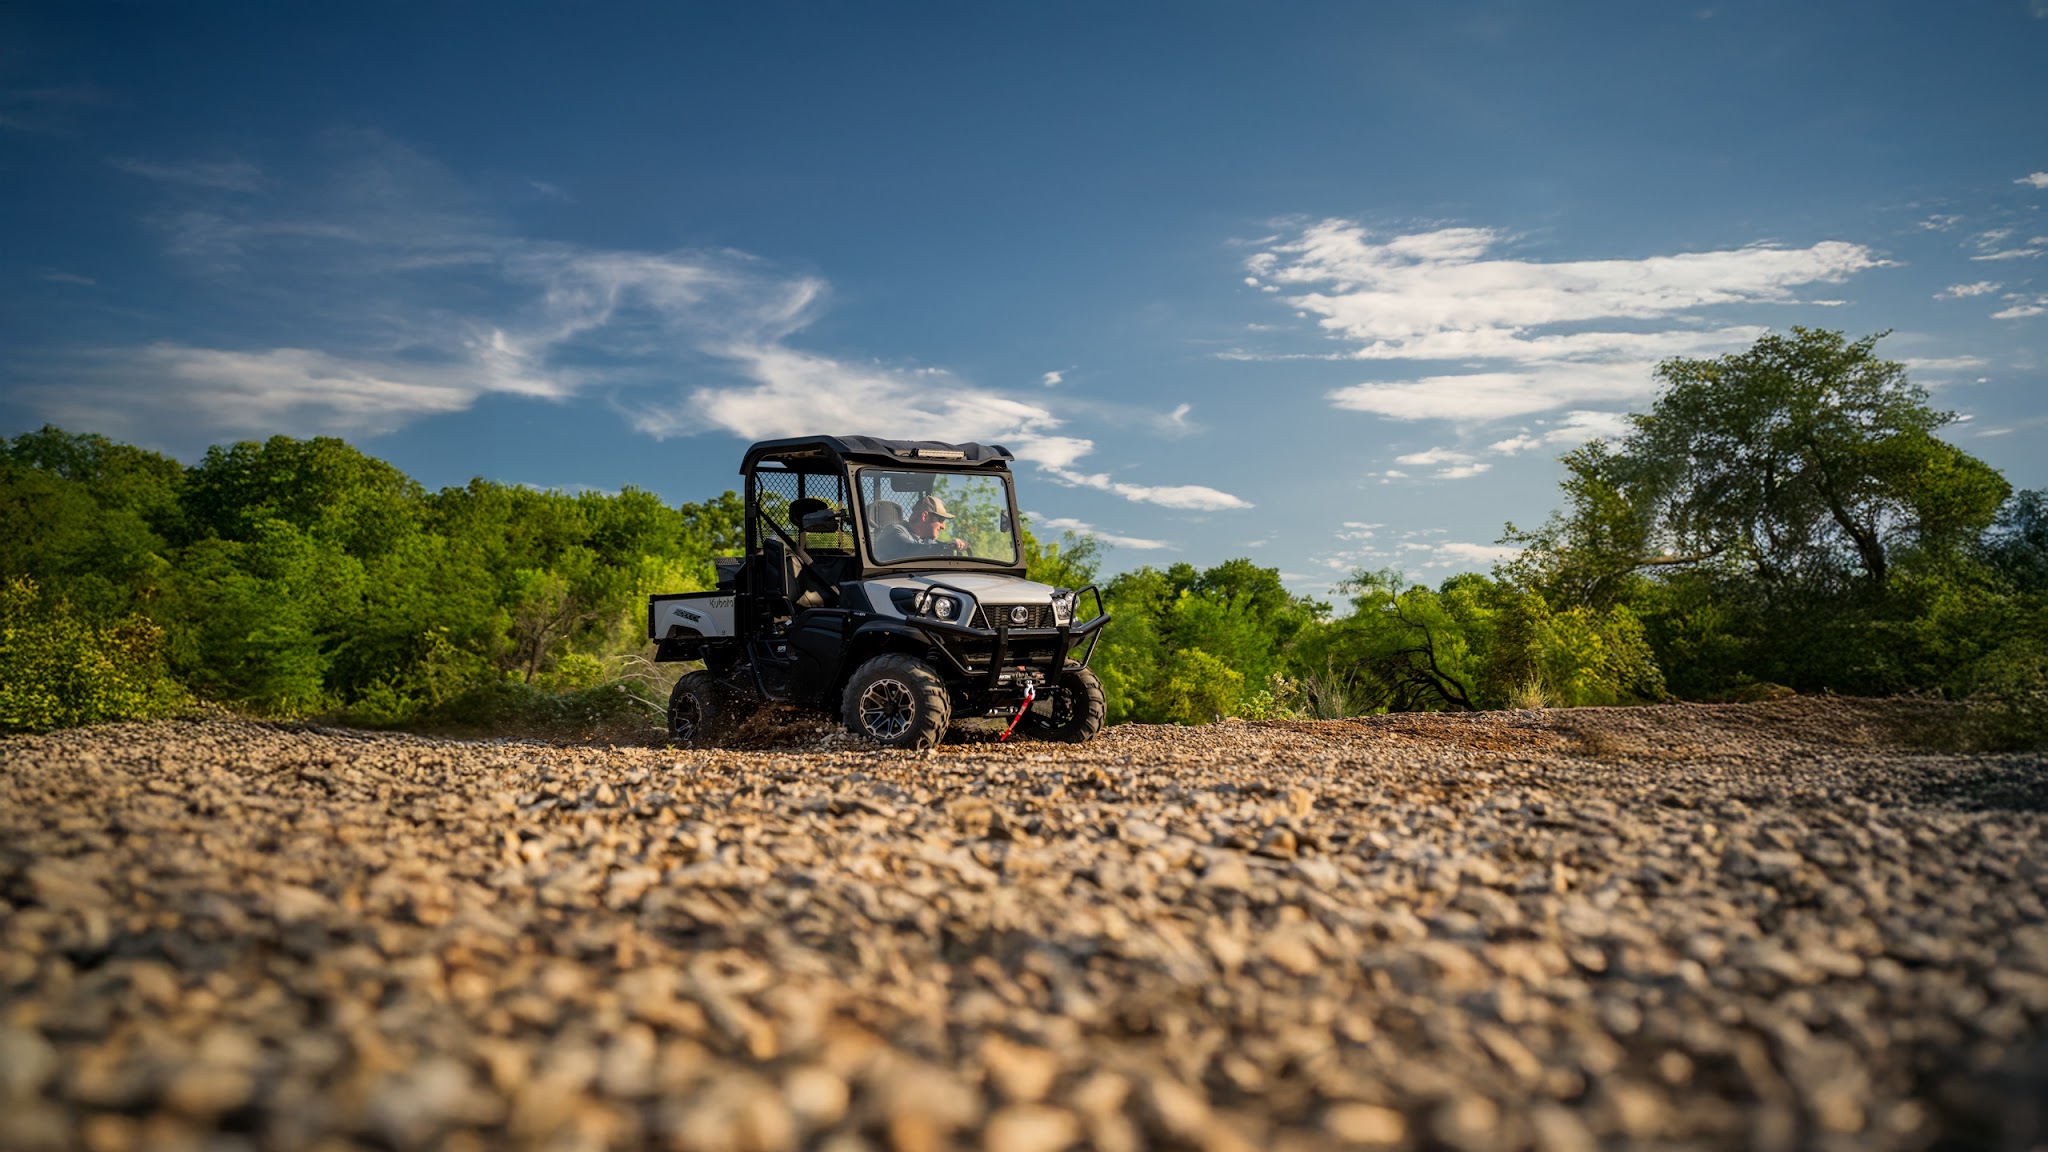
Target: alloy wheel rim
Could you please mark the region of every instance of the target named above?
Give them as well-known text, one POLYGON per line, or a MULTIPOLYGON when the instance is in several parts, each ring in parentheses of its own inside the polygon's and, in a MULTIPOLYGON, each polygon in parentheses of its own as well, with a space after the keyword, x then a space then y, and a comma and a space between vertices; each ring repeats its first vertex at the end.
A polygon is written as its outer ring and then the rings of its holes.
POLYGON ((676 701, 671 711, 671 733, 674 738, 681 740, 688 740, 693 738, 699 726, 700 720, 698 702, 692 697, 686 695, 676 701))
POLYGON ((915 699, 908 685, 897 679, 877 679, 863 691, 858 706, 862 727, 871 737, 887 740, 899 737, 909 730, 915 714, 915 699))
POLYGON ((1076 709, 1076 693, 1063 687, 1053 692, 1052 715, 1052 727, 1063 728, 1074 720, 1076 709))

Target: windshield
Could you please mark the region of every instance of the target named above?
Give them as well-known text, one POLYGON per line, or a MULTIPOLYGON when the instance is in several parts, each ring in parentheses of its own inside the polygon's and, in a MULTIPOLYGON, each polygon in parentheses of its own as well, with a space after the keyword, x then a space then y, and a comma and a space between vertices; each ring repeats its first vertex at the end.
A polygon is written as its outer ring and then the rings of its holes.
POLYGON ((1009 518, 1009 482, 1008 475, 940 473, 870 469, 860 472, 858 486, 869 553, 878 564, 940 559, 969 559, 1014 565, 1018 554, 1009 518))

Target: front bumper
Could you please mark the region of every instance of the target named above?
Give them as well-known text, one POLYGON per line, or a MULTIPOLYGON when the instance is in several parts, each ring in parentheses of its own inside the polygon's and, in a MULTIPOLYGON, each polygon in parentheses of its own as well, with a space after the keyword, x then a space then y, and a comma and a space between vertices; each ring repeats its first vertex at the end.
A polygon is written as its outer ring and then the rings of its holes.
POLYGON ((983 692, 994 695, 1020 689, 1025 682, 1043 685, 1055 679, 1077 647, 1081 648, 1078 663, 1087 666, 1110 616, 1105 613, 1078 624, 1047 629, 1013 628, 1003 624, 990 629, 923 618, 908 622, 927 635, 934 647, 951 664, 951 672, 983 692))

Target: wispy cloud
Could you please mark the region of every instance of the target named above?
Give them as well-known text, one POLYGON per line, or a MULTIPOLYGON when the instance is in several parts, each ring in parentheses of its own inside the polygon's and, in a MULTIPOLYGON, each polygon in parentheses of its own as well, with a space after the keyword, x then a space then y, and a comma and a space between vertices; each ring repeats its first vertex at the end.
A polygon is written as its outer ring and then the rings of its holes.
POLYGON ((2048 314, 2048 295, 2007 294, 2006 299, 2011 302, 2006 308, 1991 314, 1994 319, 2006 320, 2032 318, 2048 314))
POLYGON ((1489 444, 1487 451, 1503 455, 1510 455, 1541 448, 1571 448, 1595 440, 1617 440, 1627 435, 1631 428, 1628 414, 1620 412, 1581 410, 1566 413, 1549 427, 1533 429, 1525 427, 1512 436, 1489 444))
MULTIPOLYGON (((1490 464, 1479 461, 1473 453, 1441 447, 1434 447, 1426 450, 1396 456, 1396 463, 1412 467, 1429 467, 1437 469, 1431 475, 1438 479, 1465 479, 1485 473, 1492 468, 1490 464)), ((1406 471, 1390 470, 1383 474, 1389 477, 1402 477, 1407 475, 1406 471)))
POLYGON ((1315 554, 1311 560, 1327 573, 1349 573, 1364 569, 1392 567, 1409 572, 1483 569, 1518 556, 1521 550, 1513 546, 1443 540, 1444 529, 1403 531, 1397 539, 1375 539, 1373 531, 1336 533, 1338 539, 1346 541, 1348 546, 1315 554))
POLYGON ((1504 255, 1514 237, 1489 228, 1460 227, 1405 234, 1380 234, 1347 220, 1327 220, 1257 253, 1246 262, 1252 280, 1281 289, 1285 302, 1351 347, 1345 355, 1356 360, 1457 363, 1459 369, 1364 382, 1331 391, 1334 406, 1394 418, 1480 422, 1580 404, 1640 397, 1652 387, 1651 368, 1664 357, 1716 354, 1753 342, 1765 329, 1754 326, 1703 327, 1693 313, 1722 304, 1796 304, 1804 286, 1838 282, 1883 262, 1863 245, 1830 240, 1799 249, 1770 245, 1642 258, 1544 263, 1504 255))
POLYGON ((1482 462, 1472 462, 1453 466, 1441 469, 1434 474, 1436 479, 1465 479, 1480 475, 1491 469, 1491 464, 1482 462))
POLYGON ((1091 524, 1075 518, 1046 516, 1036 513, 1026 512, 1026 516, 1036 528, 1061 532, 1070 532, 1093 537, 1110 546, 1142 550, 1170 549, 1174 546, 1166 541, 1120 535, 1099 530, 1091 524))
POLYGON ((1247 509, 1254 506, 1251 502, 1211 487, 1196 485, 1142 485, 1117 480, 1106 473, 1087 473, 1068 468, 1042 465, 1047 474, 1057 481, 1072 486, 1090 488, 1111 493, 1132 501, 1153 504, 1171 509, 1191 511, 1217 511, 1247 509))
POLYGON ((1433 546, 1430 567, 1461 565, 1487 565, 1512 559, 1520 554, 1521 549, 1507 545, 1460 542, 1447 542, 1433 546))
POLYGON ((1934 295, 1936 299, 1964 299, 1988 294, 1996 291, 2003 285, 1992 281, 1979 281, 1972 283, 1951 285, 1934 295))
MULTIPOLYGON (((924 365, 854 361, 805 349, 795 342, 830 299, 823 277, 775 267, 740 251, 616 251, 532 240, 510 232, 444 165, 377 132, 336 132, 325 139, 330 168, 311 180, 285 180, 246 163, 119 162, 121 167, 162 183, 173 206, 152 217, 200 291, 270 303, 261 333, 81 350, 44 382, 17 391, 46 415, 76 426, 165 435, 382 434, 424 417, 462 411, 489 394, 561 402, 601 397, 645 435, 668 437, 718 431, 756 440, 826 428, 850 433, 1003 443, 1058 481, 1168 508, 1207 511, 1250 507, 1239 496, 1198 485, 1141 484, 1079 466, 1096 444, 1064 431, 1073 415, 924 365), (679 393, 678 374, 697 382, 679 393)), ((1153 420, 1168 431, 1186 427, 1184 408, 1153 420)))
POLYGON ((1949 230, 1962 223, 1963 217, 1955 214, 1934 214, 1919 222, 1918 227, 1923 230, 1940 232, 1949 230))
POLYGON ((1972 261, 2000 261, 2036 258, 2048 251, 2048 237, 2033 237, 2020 246, 1986 252, 1970 257, 1972 261))
POLYGON ((244 160, 155 162, 131 158, 120 158, 108 161, 117 169, 163 183, 199 189, 239 192, 254 192, 260 189, 263 179, 261 167, 244 160))
POLYGON ((2048 237, 2038 236, 2017 244, 2008 243, 2016 233, 2012 227, 2001 227, 1978 233, 1970 238, 1967 246, 1976 248, 1977 253, 1969 258, 1974 261, 2002 261, 2038 257, 2048 250, 2048 237))
POLYGON ((2017 184, 2028 186, 2037 189, 2048 189, 2048 171, 2040 171, 2031 173, 2014 181, 2017 184))
POLYGON ((1470 454, 1443 448, 1431 448, 1426 450, 1397 456, 1395 462, 1406 465, 1423 466, 1463 463, 1470 462, 1473 458, 1470 454))
POLYGON ((1526 367, 1518 371, 1472 372, 1426 376, 1402 381, 1365 383, 1331 391, 1328 395, 1335 407, 1401 419, 1436 419, 1472 423, 1529 415, 1577 403, 1613 402, 1639 398, 1652 390, 1654 361, 1526 367))
POLYGON ((391 431, 420 416, 466 410, 483 391, 474 378, 455 365, 396 369, 392 365, 346 359, 313 350, 284 348, 245 352, 160 343, 136 349, 107 350, 77 378, 56 386, 41 384, 21 388, 21 398, 58 424, 148 439, 166 430, 197 428, 232 435, 258 436, 289 428, 368 436, 391 431))
POLYGON ((1967 372, 1983 368, 1988 362, 1983 358, 1972 354, 1946 357, 1902 357, 1899 362, 1914 374, 1967 372))
POLYGON ((108 103, 107 93, 91 84, 63 84, 0 91, 0 130, 39 135, 66 136, 70 134, 83 110, 108 103))
POLYGON ((1057 386, 1063 382, 1065 374, 1063 370, 1046 371, 1041 378, 1042 385, 1049 388, 1057 386))

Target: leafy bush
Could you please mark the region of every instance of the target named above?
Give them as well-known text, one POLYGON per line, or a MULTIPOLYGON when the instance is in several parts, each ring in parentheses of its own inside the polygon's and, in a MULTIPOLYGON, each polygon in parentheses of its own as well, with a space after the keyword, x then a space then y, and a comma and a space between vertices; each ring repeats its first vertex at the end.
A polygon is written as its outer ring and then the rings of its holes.
POLYGON ((76 616, 64 602, 46 600, 33 580, 13 577, 0 590, 0 731, 41 730, 115 720, 146 719, 174 714, 189 705, 189 697, 169 676, 162 652, 162 631, 145 617, 128 616, 109 626, 97 626, 76 616))

